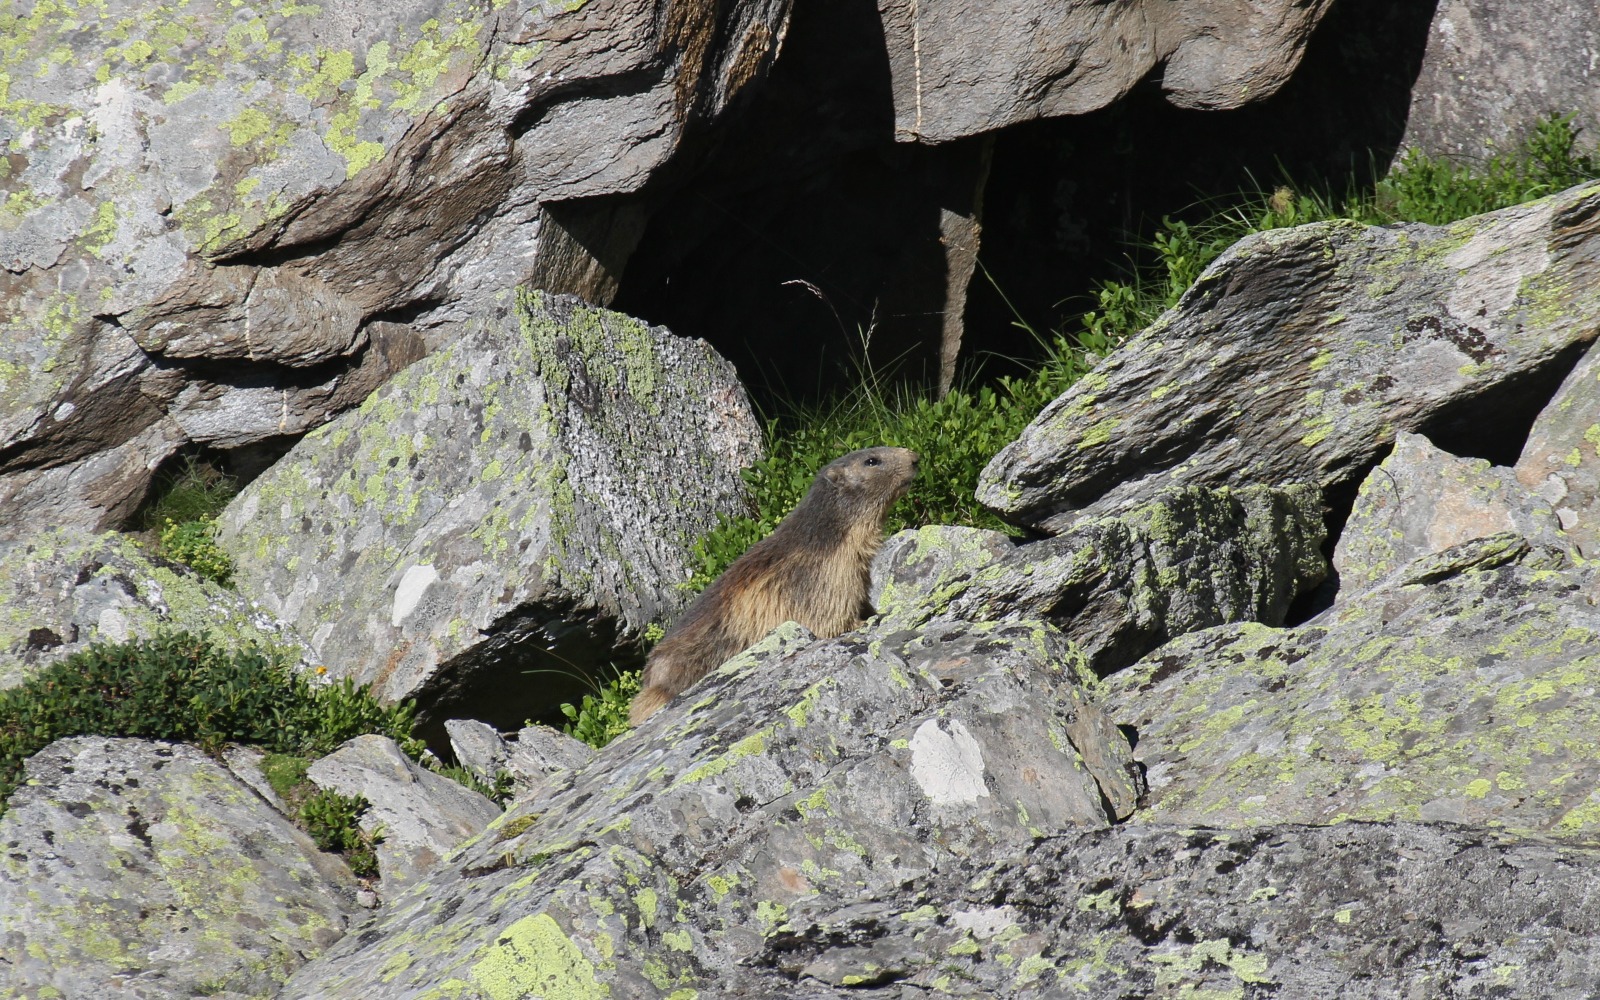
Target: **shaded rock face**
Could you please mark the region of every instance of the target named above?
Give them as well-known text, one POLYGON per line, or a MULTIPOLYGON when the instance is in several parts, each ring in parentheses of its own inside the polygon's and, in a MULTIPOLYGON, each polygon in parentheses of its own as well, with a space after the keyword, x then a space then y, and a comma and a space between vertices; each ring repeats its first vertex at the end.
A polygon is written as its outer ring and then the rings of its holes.
POLYGON ((870 630, 819 643, 794 624, 782 627, 574 773, 568 785, 536 803, 523 803, 380 913, 369 935, 333 950, 289 986, 284 997, 418 996, 445 982, 459 983, 463 997, 547 993, 646 995, 678 985, 709 990, 774 936, 810 925, 813 910, 841 898, 897 891, 962 858, 1012 857, 1046 829, 1105 826, 1133 810, 1138 784, 1127 766, 1127 743, 1085 696, 1070 646, 1049 626, 1019 621, 1010 625, 950 627, 921 636, 870 630), (433 935, 445 920, 482 929, 466 949, 433 935), (376 986, 380 969, 401 971, 376 986))
POLYGON ((1082 521, 1062 536, 1019 546, 997 533, 940 525, 904 532, 889 540, 874 567, 873 604, 895 628, 921 628, 931 621, 990 621, 1020 614, 1040 616, 1060 628, 1082 650, 1094 672, 1103 675, 1122 668, 1152 648, 1183 633, 1234 620, 1281 624, 1293 600, 1316 586, 1326 574, 1321 503, 1314 488, 1303 486, 1280 490, 1252 486, 1238 491, 1177 488, 1125 516, 1082 521))
POLYGON ((152 637, 161 629, 207 632, 226 649, 258 644, 274 651, 291 661, 303 660, 309 653, 291 627, 254 607, 234 591, 202 578, 184 567, 149 557, 130 537, 116 533, 93 534, 76 528, 47 529, 0 548, 0 689, 16 686, 45 666, 99 642, 113 643, 152 637))
POLYGON ((175 996, 270 997, 295 968, 342 936, 356 913, 354 880, 341 861, 317 851, 308 838, 217 763, 191 747, 85 736, 56 742, 27 762, 28 783, 13 795, 0 822, 0 992, 8 996, 133 997, 161 1000, 175 996))
POLYGON ((1554 114, 1576 114, 1576 123, 1586 131, 1580 144, 1592 150, 1600 138, 1600 67, 1594 56, 1600 49, 1600 23, 1591 7, 1550 0, 1440 0, 1434 14, 1422 67, 1414 88, 1402 146, 1438 155, 1477 161, 1517 144, 1537 119, 1554 114))
POLYGON ((1551 505, 1563 529, 1586 558, 1600 557, 1600 349, 1591 348, 1535 422, 1514 471, 1519 482, 1551 505))
POLYGON ((420 695, 432 728, 452 715, 473 714, 510 729, 574 696, 590 671, 632 644, 646 624, 669 620, 682 605, 691 542, 743 502, 739 470, 759 457, 760 430, 731 368, 704 345, 565 298, 533 295, 506 303, 454 343, 395 378, 361 408, 311 435, 231 503, 220 520, 220 543, 235 556, 238 588, 296 625, 331 672, 371 684, 389 700, 420 695))
POLYGON ((1438 228, 1411 225, 1375 229, 1344 222, 1267 232, 1242 241, 1207 269, 1178 305, 1053 404, 987 466, 980 485, 979 498, 1014 521, 1057 533, 1084 516, 1129 509, 1174 483, 1314 482, 1335 493, 1352 488, 1399 430, 1428 431, 1438 444, 1520 448, 1516 432, 1561 380, 1600 326, 1600 189, 1590 184, 1538 202, 1438 228), (1500 410, 1492 424, 1482 414, 1500 410))
POLYGON ((700 3, 483 6, 449 0, 419 0, 394 8, 274 4, 241 15, 228 5, 205 3, 170 10, 119 2, 84 10, 41 3, 20 18, 2 68, 10 81, 0 134, 9 144, 0 247, 0 524, 13 525, 25 512, 88 528, 115 526, 133 512, 160 460, 191 442, 226 448, 304 432, 357 403, 399 366, 383 340, 441 341, 440 326, 532 275, 545 220, 540 204, 637 189, 676 151, 690 122, 715 115, 768 66, 783 38, 787 3, 750 3, 723 10, 700 3))

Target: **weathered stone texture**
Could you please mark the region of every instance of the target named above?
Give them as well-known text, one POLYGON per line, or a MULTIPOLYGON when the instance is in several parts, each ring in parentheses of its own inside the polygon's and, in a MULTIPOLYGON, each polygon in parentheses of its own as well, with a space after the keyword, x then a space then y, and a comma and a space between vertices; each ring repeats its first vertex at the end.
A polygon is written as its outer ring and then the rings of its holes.
POLYGON ((1590 184, 1538 202, 1437 228, 1417 225, 1371 228, 1342 221, 1267 232, 1242 240, 1210 266, 1176 306, 1058 399, 990 463, 981 480, 979 498, 1009 519, 1058 533, 1082 517, 1118 512, 1147 502, 1169 485, 1312 482, 1327 488, 1353 486, 1401 430, 1430 432, 1437 422, 1463 436, 1481 438, 1500 430, 1480 416, 1459 427, 1468 405, 1500 409, 1529 398, 1529 386, 1557 382, 1600 328, 1600 186, 1590 184))
POLYGON ((1586 558, 1600 558, 1600 349, 1592 348, 1536 420, 1515 469, 1518 480, 1553 506, 1563 528, 1586 558))
POLYGON ((739 471, 760 455, 760 430, 734 372, 708 346, 566 298, 528 294, 476 322, 468 334, 396 377, 350 414, 308 436, 232 502, 220 518, 220 543, 235 557, 238 588, 296 626, 332 673, 372 683, 385 699, 422 695, 436 720, 470 713, 508 728, 555 707, 653 622, 669 620, 683 604, 692 541, 744 502, 739 471))
POLYGON ((341 861, 317 851, 308 838, 217 763, 191 747, 122 739, 86 737, 57 741, 28 761, 27 784, 13 795, 0 825, 0 997, 124 997, 166 1000, 174 996, 271 997, 293 970, 340 938, 357 914, 354 880, 341 861))

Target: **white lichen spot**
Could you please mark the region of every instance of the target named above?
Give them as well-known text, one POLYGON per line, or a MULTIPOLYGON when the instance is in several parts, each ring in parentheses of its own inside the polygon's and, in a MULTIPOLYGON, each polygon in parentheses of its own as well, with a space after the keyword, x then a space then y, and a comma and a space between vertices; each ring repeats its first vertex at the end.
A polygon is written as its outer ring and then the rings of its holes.
POLYGON ((972 804, 989 795, 984 779, 984 761, 979 744, 962 723, 956 720, 928 720, 920 726, 909 743, 912 754, 911 774, 923 791, 936 806, 972 804))
POLYGON ((99 638, 116 643, 126 642, 129 637, 129 625, 126 617, 118 608, 107 608, 100 613, 97 622, 99 638))
POLYGON ((407 569, 395 591, 391 620, 392 626, 397 627, 416 609, 428 587, 440 577, 433 565, 413 565, 407 569))

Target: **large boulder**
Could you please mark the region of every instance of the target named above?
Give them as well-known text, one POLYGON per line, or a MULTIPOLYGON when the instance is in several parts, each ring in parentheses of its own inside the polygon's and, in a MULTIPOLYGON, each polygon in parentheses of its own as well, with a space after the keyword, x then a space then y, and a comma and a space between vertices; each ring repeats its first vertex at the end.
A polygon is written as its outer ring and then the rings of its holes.
POLYGON ((1009 519, 1056 533, 1084 516, 1117 512, 1149 501, 1171 484, 1316 483, 1330 491, 1352 490, 1400 430, 1426 432, 1444 446, 1460 440, 1476 447, 1521 444, 1508 439, 1569 370, 1600 326, 1600 187, 1592 183, 1544 200, 1440 227, 1409 225, 1375 228, 1340 221, 1267 232, 1242 240, 1210 266, 1176 306, 1051 405, 989 464, 980 481, 979 498, 1009 519))
POLYGON ((221 765, 191 747, 124 739, 85 737, 56 741, 27 762, 27 783, 13 794, 0 821, 0 995, 11 997, 125 997, 164 1000, 175 996, 270 997, 293 970, 340 938, 361 912, 355 905, 356 882, 341 860, 316 850, 309 838, 221 765))
POLYGON ((1576 367, 1535 422, 1514 470, 1519 482, 1550 503, 1568 536, 1587 558, 1600 558, 1600 349, 1592 346, 1582 362, 1576 367))
POLYGON ((590 254, 543 211, 542 204, 637 190, 676 153, 694 123, 712 120, 769 67, 785 35, 790 5, 782 0, 720 7, 697 0, 643 6, 606 0, 562 6, 421 0, 246 7, 210 0, 173 7, 113 0, 84 7, 43 2, 6 16, 0 134, 10 153, 0 186, 0 525, 12 527, 26 514, 90 528, 118 526, 137 505, 162 458, 190 443, 235 450, 300 434, 364 398, 382 379, 449 335, 440 327, 532 274, 545 242, 567 246, 579 272, 609 254, 587 233, 590 254))
POLYGON ((1004 4, 878 0, 890 72, 897 140, 940 143, 1037 118, 1085 113, 1110 105, 1155 72, 1166 100, 1182 108, 1232 109, 1270 96, 1284 84, 1300 60, 1308 37, 1330 0, 1274 0, 1246 5, 1212 0, 1177 4, 1142 1, 1112 4, 1086 2, 1048 3, 1012 0, 1004 4))
POLYGON ((387 700, 418 696, 439 746, 444 719, 464 715, 511 729, 575 696, 608 661, 635 649, 646 625, 670 621, 685 601, 692 542, 725 515, 742 511, 741 469, 760 457, 760 429, 731 367, 704 344, 562 297, 511 295, 452 344, 398 375, 353 412, 316 431, 236 497, 220 517, 220 543, 235 556, 238 589, 297 627, 330 673, 371 684, 387 700))
POLYGON ((0 689, 16 686, 43 667, 97 642, 117 643, 152 636, 167 629, 206 634, 224 648, 262 647, 296 663, 310 655, 291 627, 256 608, 238 594, 183 567, 149 555, 132 537, 114 532, 98 533, 68 527, 41 531, 0 547, 0 689))
POLYGON ((992 626, 948 626, 923 635, 871 629, 819 642, 791 622, 702 681, 636 731, 605 748, 569 784, 534 802, 517 802, 499 822, 379 913, 365 935, 303 971, 282 997, 417 997, 437 988, 461 997, 543 995, 652 996, 683 988, 717 993, 718 984, 748 959, 850 899, 897 893, 964 857, 983 871, 1014 857, 1037 837, 1061 830, 1104 827, 1132 813, 1138 790, 1123 737, 1085 696, 1075 654, 1053 629, 1036 621, 992 626))
POLYGON ((1600 140, 1600 65, 1594 55, 1600 51, 1600 23, 1592 6, 1557 0, 1440 0, 1435 10, 1419 72, 1413 86, 1401 146, 1470 163, 1511 148, 1526 137, 1532 122, 1547 115, 1576 114, 1582 145, 1593 151, 1600 140))

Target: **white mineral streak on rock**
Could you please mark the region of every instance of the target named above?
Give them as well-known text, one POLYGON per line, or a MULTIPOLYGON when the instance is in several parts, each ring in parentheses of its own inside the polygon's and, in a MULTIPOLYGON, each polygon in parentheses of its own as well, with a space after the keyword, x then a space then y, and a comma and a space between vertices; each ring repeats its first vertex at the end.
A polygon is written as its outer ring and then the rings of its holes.
POLYGON ((440 578, 437 571, 432 565, 414 565, 406 571, 396 589, 390 623, 396 628, 415 610, 427 588, 440 578))
POLYGON ((912 776, 935 806, 972 804, 989 794, 984 782, 984 763, 980 746, 961 722, 929 720, 919 727, 910 742, 912 757, 912 776))

